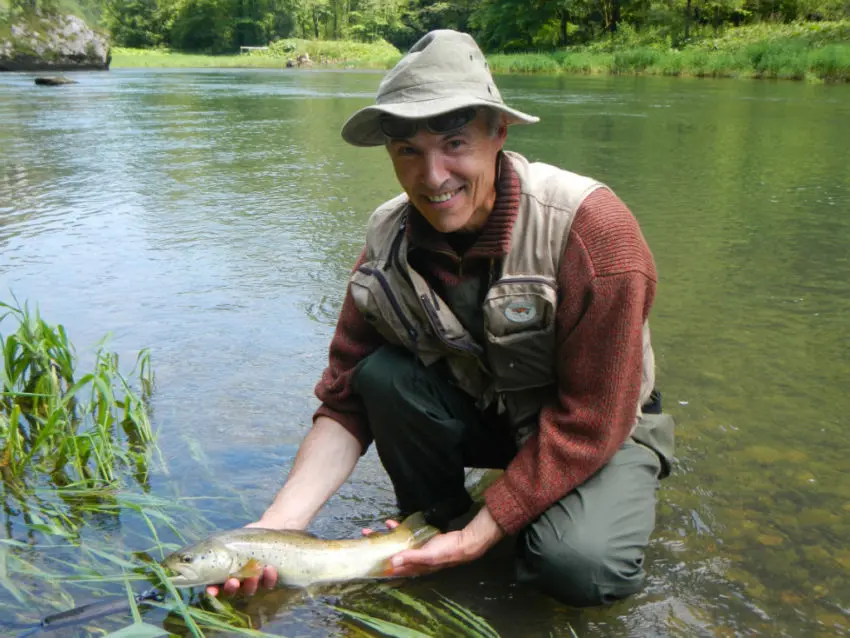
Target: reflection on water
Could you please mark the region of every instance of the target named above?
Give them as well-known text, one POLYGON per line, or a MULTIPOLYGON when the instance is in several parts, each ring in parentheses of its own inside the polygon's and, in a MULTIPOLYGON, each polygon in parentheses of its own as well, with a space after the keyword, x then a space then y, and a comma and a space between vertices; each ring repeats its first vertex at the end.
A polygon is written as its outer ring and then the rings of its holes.
MULTIPOLYGON (((845 386, 850 374, 850 255, 849 87, 651 78, 563 78, 507 77, 499 80, 507 101, 542 118, 541 124, 511 130, 509 148, 605 180, 625 199, 640 220, 662 276, 652 325, 665 401, 680 423, 677 472, 663 485, 646 591, 607 610, 568 610, 510 583, 510 543, 480 563, 403 585, 403 590, 427 596, 436 590, 483 615, 505 635, 630 635, 842 635, 850 633, 850 551, 850 477, 843 421, 850 408, 845 386)), ((128 365, 139 348, 150 347, 158 382, 153 407, 168 472, 153 479, 154 492, 185 497, 237 496, 233 506, 207 508, 212 526, 235 526, 260 513, 279 484, 316 405, 311 391, 326 359, 327 344, 370 209, 398 190, 382 149, 353 149, 339 140, 338 129, 349 113, 368 102, 381 76, 376 73, 144 70, 79 75, 80 84, 52 91, 34 86, 27 75, 0 75, 0 288, 39 305, 46 319, 65 323, 85 362, 91 345, 106 332, 128 365)), ((392 511, 392 491, 372 452, 313 525, 320 535, 348 536, 392 511)), ((292 592, 274 592, 244 603, 244 610, 267 630, 314 635, 345 632, 324 601, 291 601, 292 592)), ((127 524, 114 530, 138 541, 144 531, 127 524)))

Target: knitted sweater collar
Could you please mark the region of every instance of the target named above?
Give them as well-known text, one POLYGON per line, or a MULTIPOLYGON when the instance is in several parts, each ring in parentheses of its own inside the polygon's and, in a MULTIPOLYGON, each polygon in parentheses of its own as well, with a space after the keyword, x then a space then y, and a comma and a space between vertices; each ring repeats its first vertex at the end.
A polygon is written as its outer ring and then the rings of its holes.
MULTIPOLYGON (((498 258, 506 256, 510 250, 512 230, 518 213, 520 200, 520 184, 517 174, 508 158, 501 151, 497 157, 496 198, 493 209, 481 229, 475 242, 464 255, 464 259, 475 258, 498 258)), ((446 240, 444 234, 436 230, 411 204, 408 208, 408 237, 412 245, 428 250, 454 254, 455 252, 446 240)))

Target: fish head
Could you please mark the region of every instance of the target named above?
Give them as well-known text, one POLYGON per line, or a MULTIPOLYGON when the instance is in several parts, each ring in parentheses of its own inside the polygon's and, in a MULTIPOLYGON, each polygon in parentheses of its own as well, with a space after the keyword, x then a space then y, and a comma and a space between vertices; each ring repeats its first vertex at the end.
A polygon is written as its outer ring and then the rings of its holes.
POLYGON ((170 577, 171 583, 178 587, 189 587, 223 583, 233 572, 234 561, 235 557, 228 547, 214 538, 211 538, 174 552, 163 560, 162 565, 176 575, 170 577))

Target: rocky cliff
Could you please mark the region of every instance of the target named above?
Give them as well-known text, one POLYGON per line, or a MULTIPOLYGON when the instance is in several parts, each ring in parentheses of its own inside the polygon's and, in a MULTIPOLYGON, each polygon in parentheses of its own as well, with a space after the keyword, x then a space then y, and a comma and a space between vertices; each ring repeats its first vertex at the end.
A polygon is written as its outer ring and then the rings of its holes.
POLYGON ((58 71, 81 70, 107 70, 111 61, 110 46, 107 38, 88 27, 84 21, 75 16, 42 16, 38 15, 13 22, 6 37, 0 36, 0 71, 31 71, 54 70, 58 71))

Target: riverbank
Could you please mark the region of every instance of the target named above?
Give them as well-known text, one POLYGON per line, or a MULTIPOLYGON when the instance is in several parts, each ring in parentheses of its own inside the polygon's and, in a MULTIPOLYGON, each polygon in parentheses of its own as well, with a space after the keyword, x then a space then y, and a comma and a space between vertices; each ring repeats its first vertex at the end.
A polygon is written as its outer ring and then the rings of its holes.
MULTIPOLYGON (((488 60, 494 73, 593 74, 617 74, 743 78, 786 79, 839 82, 850 81, 850 21, 785 25, 759 25, 729 29, 720 37, 696 39, 686 47, 675 49, 647 38, 643 40, 633 33, 616 40, 548 52, 488 55, 488 60)), ((299 55, 309 53, 312 67, 389 69, 402 55, 387 42, 369 43, 293 40, 278 41, 266 51, 255 51, 241 55, 207 55, 175 52, 166 50, 113 49, 112 68, 159 67, 190 68, 282 68, 299 55)))
POLYGON ((601 42, 587 46, 545 53, 488 56, 489 63, 495 73, 551 73, 616 74, 809 80, 814 81, 850 81, 850 21, 827 23, 805 23, 789 25, 757 25, 728 30, 721 37, 696 39, 686 47, 675 49, 631 35, 623 41, 601 42))
POLYGON ((274 42, 266 51, 254 50, 244 54, 228 55, 209 55, 174 51, 166 49, 149 49, 113 48, 113 68, 163 67, 168 68, 285 68, 288 64, 297 65, 298 56, 309 56, 308 67, 379 69, 389 69, 402 57, 402 53, 392 45, 384 41, 365 43, 345 41, 312 41, 292 38, 274 42))

